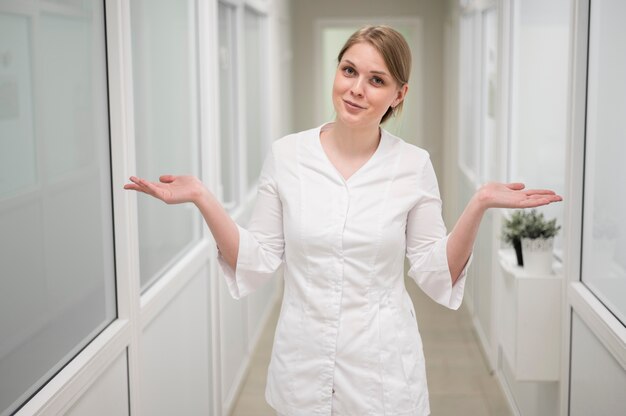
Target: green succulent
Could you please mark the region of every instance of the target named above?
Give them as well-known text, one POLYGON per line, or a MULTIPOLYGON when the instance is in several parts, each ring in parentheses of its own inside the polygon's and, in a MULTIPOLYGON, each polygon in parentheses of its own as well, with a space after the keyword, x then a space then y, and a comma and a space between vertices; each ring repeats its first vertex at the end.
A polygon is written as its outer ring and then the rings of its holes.
POLYGON ((525 212, 520 210, 513 213, 510 218, 504 221, 502 229, 502 238, 506 243, 511 244, 517 239, 521 238, 522 230, 524 225, 525 219, 525 212))
POLYGON ((502 231, 502 239, 507 243, 512 244, 515 239, 528 238, 533 239, 554 237, 562 227, 556 224, 556 219, 546 220, 543 213, 539 213, 535 208, 530 211, 522 211, 524 210, 515 211, 511 216, 511 218, 504 221, 502 231))
POLYGON ((526 216, 522 237, 533 239, 542 238, 550 238, 555 236, 562 226, 556 226, 556 219, 546 221, 544 217, 543 213, 538 213, 537 210, 533 209, 526 216))

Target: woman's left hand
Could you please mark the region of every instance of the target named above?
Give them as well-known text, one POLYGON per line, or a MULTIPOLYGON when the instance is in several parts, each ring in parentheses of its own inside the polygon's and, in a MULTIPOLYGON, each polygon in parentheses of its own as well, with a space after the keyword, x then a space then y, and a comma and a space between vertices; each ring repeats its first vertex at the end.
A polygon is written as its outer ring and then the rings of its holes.
POLYGON ((490 208, 531 208, 549 204, 555 202, 562 201, 562 197, 554 193, 554 191, 545 189, 525 189, 524 183, 503 183, 491 182, 483 185, 477 192, 476 196, 481 204, 485 209, 490 208))

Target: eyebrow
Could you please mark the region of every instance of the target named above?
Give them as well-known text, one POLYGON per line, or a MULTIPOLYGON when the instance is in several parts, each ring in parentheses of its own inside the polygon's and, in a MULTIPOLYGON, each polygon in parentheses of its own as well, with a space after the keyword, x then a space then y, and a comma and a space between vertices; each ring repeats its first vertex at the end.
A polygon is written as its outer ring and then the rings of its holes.
MULTIPOLYGON (((382 71, 378 71, 375 70, 371 71, 370 72, 370 73, 379 75, 388 76, 388 74, 382 71)), ((351 61, 347 59, 342 60, 355 67, 357 66, 357 65, 351 61)))

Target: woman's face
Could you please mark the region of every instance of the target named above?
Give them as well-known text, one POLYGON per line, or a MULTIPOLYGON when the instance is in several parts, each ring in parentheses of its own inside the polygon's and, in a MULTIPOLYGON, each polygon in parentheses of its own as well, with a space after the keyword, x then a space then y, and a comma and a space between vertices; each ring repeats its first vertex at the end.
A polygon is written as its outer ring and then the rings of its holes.
POLYGON ((336 75, 334 80, 332 98, 338 121, 354 127, 365 126, 373 124, 378 125, 383 116, 390 106, 395 107, 403 100, 407 90, 407 85, 400 87, 392 77, 380 53, 369 43, 357 43, 346 50, 337 68, 336 75))

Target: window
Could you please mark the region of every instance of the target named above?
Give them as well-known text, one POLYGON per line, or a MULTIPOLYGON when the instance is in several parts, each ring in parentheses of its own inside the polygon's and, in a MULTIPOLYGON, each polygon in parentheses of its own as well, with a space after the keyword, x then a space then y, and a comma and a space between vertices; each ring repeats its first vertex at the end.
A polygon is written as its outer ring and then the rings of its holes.
POLYGON ((266 88, 268 76, 266 72, 266 60, 264 59, 267 55, 264 25, 264 17, 246 6, 245 11, 245 58, 246 124, 247 181, 249 185, 254 184, 259 176, 265 153, 267 138, 267 119, 268 115, 266 111, 268 101, 266 88))
POLYGON ((622 156, 626 153, 626 122, 622 112, 626 105, 626 54, 620 40, 626 36, 626 28, 623 23, 623 17, 626 13, 626 3, 620 0, 595 0, 591 2, 588 59, 587 114, 585 149, 585 172, 583 238, 582 281, 622 323, 626 324, 626 230, 624 211, 626 204, 626 195, 623 191, 626 171, 622 156))
POLYGON ((478 182, 479 166, 479 155, 480 151, 478 130, 480 115, 477 111, 480 107, 480 98, 479 79, 481 66, 479 61, 480 53, 480 20, 481 16, 478 12, 462 17, 460 27, 460 45, 461 51, 460 62, 461 68, 460 91, 461 115, 459 149, 459 165, 465 177, 473 183, 478 182))
MULTIPOLYGON (((509 150, 509 181, 523 182, 530 188, 549 188, 562 195, 565 189, 565 155, 567 128, 566 120, 568 92, 567 87, 569 58, 570 4, 569 0, 557 0, 549 2, 538 0, 526 0, 522 2, 515 2, 512 72, 513 91, 512 96, 511 127, 509 150)), ((551 204, 539 209, 549 218, 557 218, 557 223, 563 225, 563 204, 551 204)), ((555 238, 555 248, 560 252, 562 245, 562 232, 555 238)))
POLYGON ((482 12, 482 33, 480 89, 481 109, 481 124, 480 128, 481 134, 480 177, 482 183, 495 180, 496 176, 495 150, 496 144, 496 133, 497 79, 498 45, 497 10, 493 7, 482 12))
POLYGON ((219 44, 219 74, 220 80, 219 84, 220 92, 220 143, 222 187, 222 198, 226 209, 232 209, 238 202, 239 185, 237 175, 238 133, 236 119, 237 110, 236 106, 237 100, 237 86, 236 81, 237 71, 236 26, 236 10, 234 6, 218 2, 219 20, 218 36, 219 44))
MULTIPOLYGON (((199 175, 198 88, 196 54, 197 47, 195 35, 195 2, 191 0, 140 0, 131 2, 131 19, 134 80, 135 132, 138 175, 155 181, 161 174, 188 174, 199 175)), ((139 195, 138 201, 141 283, 142 291, 151 285, 166 267, 190 245, 199 240, 201 228, 200 216, 190 204, 167 206, 159 201, 139 195)))
POLYGON ((231 0, 218 1, 219 25, 218 29, 219 57, 220 140, 222 201, 226 209, 232 212, 240 208, 254 189, 269 145, 268 96, 269 63, 267 46, 266 13, 256 8, 264 6, 256 3, 254 7, 246 2, 231 0))
POLYGON ((3 269, 0 284, 0 414, 11 414, 64 366, 116 317, 112 213, 103 3, 97 0, 57 4, 43 2, 24 8, 20 3, 0 2, 0 158, 0 263, 3 269))

